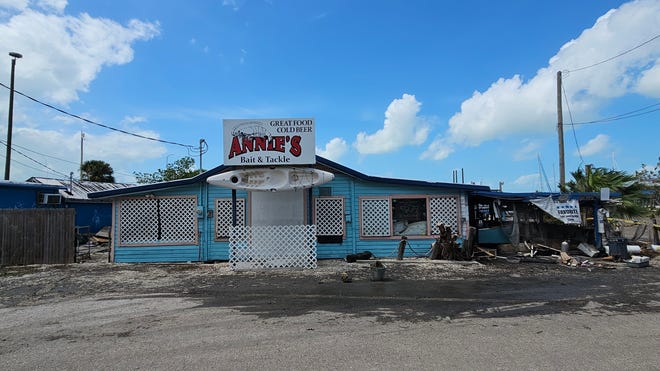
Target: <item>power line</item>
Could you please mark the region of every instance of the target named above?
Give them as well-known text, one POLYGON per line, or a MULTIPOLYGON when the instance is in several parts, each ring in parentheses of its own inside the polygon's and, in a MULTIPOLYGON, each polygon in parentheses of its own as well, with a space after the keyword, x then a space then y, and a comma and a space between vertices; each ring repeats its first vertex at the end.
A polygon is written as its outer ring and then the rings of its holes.
POLYGON ((656 108, 651 110, 647 110, 650 108, 655 107, 660 105, 660 103, 657 103, 647 106, 625 113, 600 119, 582 122, 575 122, 570 125, 584 125, 589 124, 604 123, 626 119, 640 116, 652 113, 660 110, 660 108, 656 108))
POLYGON ((577 151, 581 161, 578 167, 580 167, 584 161, 581 152, 579 144, 577 138, 575 130, 575 126, 573 122, 572 112, 571 111, 567 95, 565 91, 564 84, 562 84, 562 90, 566 104, 569 114, 569 118, 571 122, 571 126, 574 139, 577 151))
POLYGON ((12 144, 12 147, 17 147, 23 149, 23 150, 31 152, 38 155, 50 158, 64 162, 79 166, 79 163, 72 161, 63 159, 50 155, 49 155, 35 151, 26 147, 21 146, 16 144, 12 144))
MULTIPOLYGON (((38 164, 47 169, 57 174, 64 176, 64 177, 68 177, 68 175, 55 170, 44 164, 40 162, 18 150, 12 146, 11 150, 38 164)), ((1 143, 6 146, 7 145, 5 141, 1 140, 0 139, 0 143, 1 143)))
MULTIPOLYGON (((125 134, 144 139, 159 142, 161 143, 175 145, 187 148, 189 152, 199 149, 194 146, 179 143, 146 136, 130 132, 93 121, 75 114, 70 113, 66 111, 32 97, 19 91, 14 89, 15 93, 44 106, 50 108, 63 114, 83 121, 88 123, 94 125, 125 134)), ((11 89, 2 83, 0 83, 0 86, 11 89)))
MULTIPOLYGON (((60 161, 75 165, 77 169, 81 165, 77 162, 76 162, 60 158, 50 155, 35 151, 26 147, 21 146, 16 144, 12 144, 12 147, 17 147, 29 152, 45 157, 51 158, 60 161)), ((117 171, 113 169, 114 173, 115 174, 127 176, 134 176, 134 174, 130 174, 118 171, 117 171)), ((1 139, 0 142, 1 143, 5 144, 1 139)), ((22 164, 24 166, 29 167, 28 165, 22 164)))
POLYGON ((659 38, 660 38, 660 34, 659 34, 657 35, 656 35, 650 39, 643 42, 632 48, 622 52, 614 56, 593 64, 567 71, 569 72, 575 72, 583 70, 597 66, 605 63, 615 59, 631 52, 659 38))

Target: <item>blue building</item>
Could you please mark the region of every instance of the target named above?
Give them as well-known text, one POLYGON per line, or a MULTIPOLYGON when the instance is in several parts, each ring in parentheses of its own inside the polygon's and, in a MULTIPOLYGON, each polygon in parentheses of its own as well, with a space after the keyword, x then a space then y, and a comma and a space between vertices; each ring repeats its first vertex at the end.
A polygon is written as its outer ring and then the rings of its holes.
POLYGON ((61 203, 61 198, 58 192, 65 187, 59 185, 37 184, 29 182, 24 182, 6 181, 2 180, 0 183, 0 209, 4 209, 53 207, 60 207, 61 203))
POLYGON ((104 200, 92 199, 88 198, 88 193, 109 190, 115 190, 124 188, 134 185, 123 183, 109 183, 86 181, 81 181, 73 179, 58 179, 38 177, 33 177, 27 180, 27 184, 31 184, 36 187, 48 187, 55 190, 50 197, 52 201, 52 205, 59 207, 72 208, 76 210, 75 222, 76 226, 81 228, 87 232, 94 234, 104 227, 112 225, 112 205, 110 201, 104 200))
MULTIPOLYGON (((268 249, 267 258, 271 261, 283 261, 290 258, 290 252, 276 250, 299 242, 290 236, 297 235, 308 244, 312 238, 314 247, 305 259, 342 258, 351 253, 369 251, 380 257, 392 255, 403 235, 413 248, 406 253, 426 252, 437 233, 437 225, 442 222, 463 237, 468 233, 469 223, 468 195, 475 191, 490 191, 487 186, 409 180, 369 176, 318 156, 314 168, 335 175, 331 181, 310 188, 272 192, 238 190, 209 184, 210 177, 236 170, 241 167, 222 165, 191 178, 172 181, 89 193, 89 198, 97 200, 106 200, 112 202, 112 258, 116 262, 192 262, 233 260, 249 244, 258 244, 268 249), (230 235, 240 229, 247 235, 230 239, 230 235), (254 233, 257 228, 271 228, 264 232, 254 233)), ((255 255, 245 260, 256 261, 255 255)))

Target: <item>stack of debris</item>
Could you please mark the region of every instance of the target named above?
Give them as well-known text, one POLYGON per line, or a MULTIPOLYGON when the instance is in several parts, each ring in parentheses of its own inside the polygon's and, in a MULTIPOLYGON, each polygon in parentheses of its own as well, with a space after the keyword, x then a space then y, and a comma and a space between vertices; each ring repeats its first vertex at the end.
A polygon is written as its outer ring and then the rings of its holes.
POLYGON ((464 255, 464 252, 457 241, 458 235, 451 232, 451 227, 445 225, 441 223, 438 224, 439 234, 432 246, 430 254, 430 259, 457 260, 464 260, 469 257, 464 255))

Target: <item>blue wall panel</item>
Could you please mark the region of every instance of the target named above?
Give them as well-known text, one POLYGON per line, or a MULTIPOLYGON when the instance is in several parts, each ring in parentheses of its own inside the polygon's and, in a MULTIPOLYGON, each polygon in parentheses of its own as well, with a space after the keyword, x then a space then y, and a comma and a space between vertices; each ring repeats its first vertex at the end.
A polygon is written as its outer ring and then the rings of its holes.
POLYGON ((3 184, 0 188, 0 208, 25 208, 48 207, 60 207, 60 205, 37 205, 37 197, 39 193, 58 194, 58 189, 55 189, 51 186, 46 185, 41 187, 37 185, 7 184, 3 184))
POLYGON ((76 211, 76 215, 75 220, 76 226, 89 226, 92 234, 97 233, 101 228, 112 225, 112 205, 109 203, 68 203, 67 208, 74 208, 76 211))
POLYGON ((152 247, 122 247, 115 249, 115 262, 124 263, 151 262, 194 262, 199 261, 200 251, 198 246, 157 246, 152 247))

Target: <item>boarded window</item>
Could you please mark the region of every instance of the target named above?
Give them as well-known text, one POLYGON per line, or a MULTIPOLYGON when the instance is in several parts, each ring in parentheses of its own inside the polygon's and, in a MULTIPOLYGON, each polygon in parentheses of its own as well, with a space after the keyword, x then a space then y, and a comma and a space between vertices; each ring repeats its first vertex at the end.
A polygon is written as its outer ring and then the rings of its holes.
POLYGON ((375 237, 390 236, 390 202, 388 198, 365 198, 360 200, 361 226, 361 235, 367 237, 375 237))
POLYGON ((361 236, 368 237, 415 236, 431 236, 439 233, 437 226, 441 223, 450 227, 455 232, 459 232, 460 221, 459 208, 459 196, 409 196, 394 196, 390 198, 364 198, 360 199, 361 236))
POLYGON ((399 236, 408 236, 427 235, 427 198, 392 198, 393 230, 393 234, 399 236))
MULTIPOLYGON (((215 237, 217 239, 229 239, 233 220, 232 207, 232 198, 220 198, 215 200, 215 208, 216 212, 215 218, 216 222, 215 237)), ((236 220, 237 226, 245 226, 246 214, 246 204, 245 199, 237 198, 236 201, 236 220)))
POLYGON ((439 234, 438 224, 442 223, 447 226, 451 227, 452 232, 459 233, 459 201, 458 197, 452 196, 443 196, 439 197, 432 197, 429 199, 430 211, 430 219, 432 234, 439 234))
POLYGON ((319 197, 315 199, 314 207, 315 217, 315 223, 317 226, 317 237, 318 243, 341 243, 343 240, 345 226, 344 221, 344 199, 340 197, 319 197))
POLYGON ((151 246, 156 245, 188 245, 197 244, 198 229, 197 218, 197 196, 156 196, 151 197, 123 199, 119 201, 119 244, 124 246, 137 245, 151 246))

